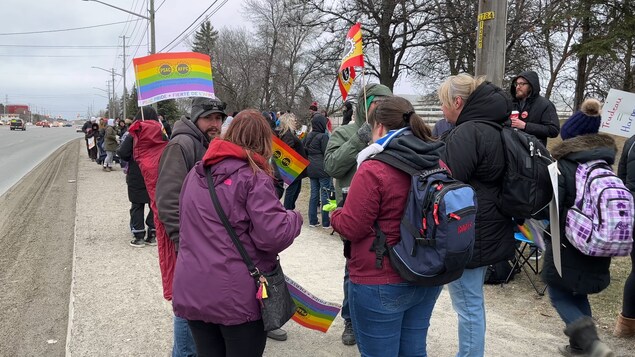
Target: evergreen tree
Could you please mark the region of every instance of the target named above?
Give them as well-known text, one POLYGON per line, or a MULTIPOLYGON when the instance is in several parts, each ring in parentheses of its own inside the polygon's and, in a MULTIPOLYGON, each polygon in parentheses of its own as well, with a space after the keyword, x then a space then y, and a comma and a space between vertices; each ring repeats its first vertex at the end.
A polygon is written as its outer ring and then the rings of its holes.
POLYGON ((179 119, 180 115, 179 110, 176 103, 176 100, 172 99, 170 100, 166 100, 158 102, 157 105, 158 113, 164 117, 168 122, 173 123, 179 119))
POLYGON ((215 30, 210 21, 207 21, 202 24, 200 29, 195 33, 193 42, 192 47, 192 51, 201 53, 209 55, 211 57, 213 53, 218 36, 218 31, 215 30))

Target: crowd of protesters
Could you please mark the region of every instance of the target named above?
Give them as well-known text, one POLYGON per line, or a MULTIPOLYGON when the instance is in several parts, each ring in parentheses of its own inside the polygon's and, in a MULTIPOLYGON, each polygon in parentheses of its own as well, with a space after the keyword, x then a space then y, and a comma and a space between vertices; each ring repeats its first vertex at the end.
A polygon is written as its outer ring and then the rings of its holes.
MULTIPOLYGON (((367 84, 355 99, 343 105, 343 122, 336 128, 317 102, 310 103, 307 132, 298 131, 298 116, 290 112, 263 111, 245 108, 228 116, 225 103, 218 99, 193 98, 190 112, 172 124, 148 106, 131 119, 92 119, 83 125, 88 157, 110 172, 119 161, 127 177, 132 247, 158 246, 164 298, 172 302, 174 313, 173 356, 262 356, 268 338, 287 340, 286 330, 264 331, 254 281, 209 195, 214 190, 231 227, 255 264, 266 272, 276 264, 278 254, 292 244, 304 225, 332 229, 342 237, 346 259, 343 281, 344 296, 341 313, 345 327, 341 338, 344 345, 356 345, 362 356, 426 356, 426 335, 434 307, 443 286, 424 287, 408 284, 393 268, 386 256, 377 268, 375 252, 368 250, 378 228, 386 234, 388 245, 398 243, 401 218, 410 186, 410 175, 372 158, 374 142, 390 142, 382 149, 422 169, 447 168, 454 178, 474 187, 477 201, 476 245, 462 277, 446 285, 458 320, 458 356, 485 356, 486 320, 484 282, 487 266, 515 258, 514 221, 498 207, 505 166, 504 147, 496 128, 482 121, 511 125, 543 141, 561 135, 563 141, 551 150, 560 168, 560 217, 564 217, 575 195, 575 174, 578 164, 601 158, 611 166, 616 160, 617 147, 610 136, 599 133, 601 103, 590 99, 561 127, 553 104, 541 95, 537 73, 528 70, 514 77, 508 92, 489 82, 464 74, 450 76, 439 86, 438 95, 444 117, 432 130, 416 112, 411 103, 381 84, 367 84), (294 180, 285 184, 274 158, 272 135, 309 162, 307 168, 294 180), (306 176, 311 184, 306 218, 295 207, 306 176), (332 212, 324 208, 334 195, 340 207, 332 212), (510 119, 511 110, 520 112, 510 119)), ((600 292, 610 284, 610 259, 584 255, 564 239, 561 249, 562 274, 557 273, 548 234, 542 273, 552 305, 561 318, 568 343, 558 348, 564 356, 613 356, 613 352, 598 336, 588 295, 600 292)), ((623 302, 614 333, 618 337, 635 338, 635 274, 632 269, 624 287, 623 302)), ((635 137, 625 143, 617 172, 630 190, 635 190, 635 156, 631 155, 635 137)), ((563 220, 551 224, 564 231, 563 220)), ((635 264, 635 248, 630 259, 635 264)))

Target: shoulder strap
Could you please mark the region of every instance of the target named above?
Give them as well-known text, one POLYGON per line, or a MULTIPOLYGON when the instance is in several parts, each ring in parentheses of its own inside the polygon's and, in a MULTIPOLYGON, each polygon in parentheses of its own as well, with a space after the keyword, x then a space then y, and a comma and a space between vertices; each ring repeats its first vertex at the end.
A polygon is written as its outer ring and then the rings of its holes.
POLYGON ((242 244, 239 240, 235 231, 231 226, 225 213, 218 199, 212 179, 210 166, 205 168, 205 173, 208 185, 208 189, 215 208, 221 220, 232 240, 239 252, 248 269, 250 274, 253 278, 257 278, 260 274, 259 270, 255 266, 242 244))

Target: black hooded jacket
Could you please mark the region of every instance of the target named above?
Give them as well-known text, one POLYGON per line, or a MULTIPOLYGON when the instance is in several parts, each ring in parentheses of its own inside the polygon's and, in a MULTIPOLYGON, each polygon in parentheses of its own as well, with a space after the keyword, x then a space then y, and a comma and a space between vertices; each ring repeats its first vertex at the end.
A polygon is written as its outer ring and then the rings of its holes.
POLYGON ((575 137, 564 141, 555 147, 551 153, 558 163, 558 169, 561 174, 558 179, 558 184, 560 215, 560 223, 562 278, 557 272, 553 260, 553 252, 549 236, 545 234, 546 248, 542 274, 543 281, 549 285, 566 291, 584 294, 598 293, 605 289, 610 283, 610 268, 611 258, 605 257, 594 257, 585 255, 571 245, 565 235, 566 210, 574 204, 576 191, 575 176, 578 164, 594 160, 604 160, 611 166, 614 162, 617 149, 614 141, 610 136, 603 134, 593 134, 575 137))
POLYGON ((624 145, 622 151, 618 166, 618 177, 623 180, 623 181, 626 186, 631 192, 635 193, 635 135, 627 140, 624 145))
POLYGON ((125 139, 121 143, 117 151, 117 155, 122 159, 128 162, 128 171, 126 175, 126 179, 129 201, 133 203, 141 203, 148 204, 150 201, 142 173, 138 165, 133 156, 133 137, 130 135, 126 135, 125 139))
POLYGON ((500 195, 505 167, 505 159, 500 131, 487 123, 480 123, 476 121, 487 121, 502 123, 508 119, 511 108, 511 102, 503 90, 488 82, 484 82, 470 95, 457 119, 456 126, 445 138, 446 146, 441 158, 451 171, 454 178, 469 184, 475 189, 477 197, 476 236, 473 257, 466 267, 473 268, 485 266, 512 258, 514 253, 513 221, 501 212, 497 203, 500 195))
POLYGON ((537 73, 533 71, 524 71, 512 79, 510 90, 513 102, 513 110, 519 111, 519 118, 527 123, 524 131, 538 138, 546 148, 547 142, 547 138, 554 138, 558 136, 560 131, 560 124, 554 104, 540 95, 540 83, 537 73), (515 85, 516 81, 520 77, 525 78, 531 87, 531 92, 524 102, 516 98, 516 89, 515 85))
POLYGON ((326 178, 330 176, 324 171, 324 158, 327 145, 329 140, 329 136, 326 132, 327 120, 324 116, 317 114, 313 116, 311 123, 312 129, 305 139, 304 145, 309 161, 309 165, 307 168, 307 176, 310 178, 326 178))

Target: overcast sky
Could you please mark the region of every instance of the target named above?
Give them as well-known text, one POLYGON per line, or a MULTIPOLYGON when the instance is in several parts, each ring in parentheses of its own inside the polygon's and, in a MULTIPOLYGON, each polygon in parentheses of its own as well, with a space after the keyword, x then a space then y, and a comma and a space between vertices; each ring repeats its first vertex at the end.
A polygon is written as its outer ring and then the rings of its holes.
MULTIPOLYGON (((90 109, 95 114, 107 105, 107 81, 111 80, 110 72, 92 67, 100 67, 109 71, 113 67, 116 73, 121 74, 123 67, 122 36, 126 36, 126 80, 128 91, 132 88, 134 73, 131 67, 132 58, 146 56, 149 50, 148 22, 141 18, 93 1, 71 0, 0 0, 0 101, 5 104, 28 104, 33 113, 47 114, 73 120, 78 116, 86 116, 90 109)), ((180 35, 192 23, 198 24, 207 16, 216 29, 232 26, 250 27, 243 17, 242 0, 155 0, 156 52, 174 52, 191 51, 180 35)), ((103 2, 146 16, 148 0, 103 0, 103 2)), ((123 93, 122 77, 115 75, 115 91, 118 97, 123 93)), ((406 87, 397 87, 399 93, 413 93, 406 87)), ((195 30, 199 26, 194 26, 185 33, 195 30)))

